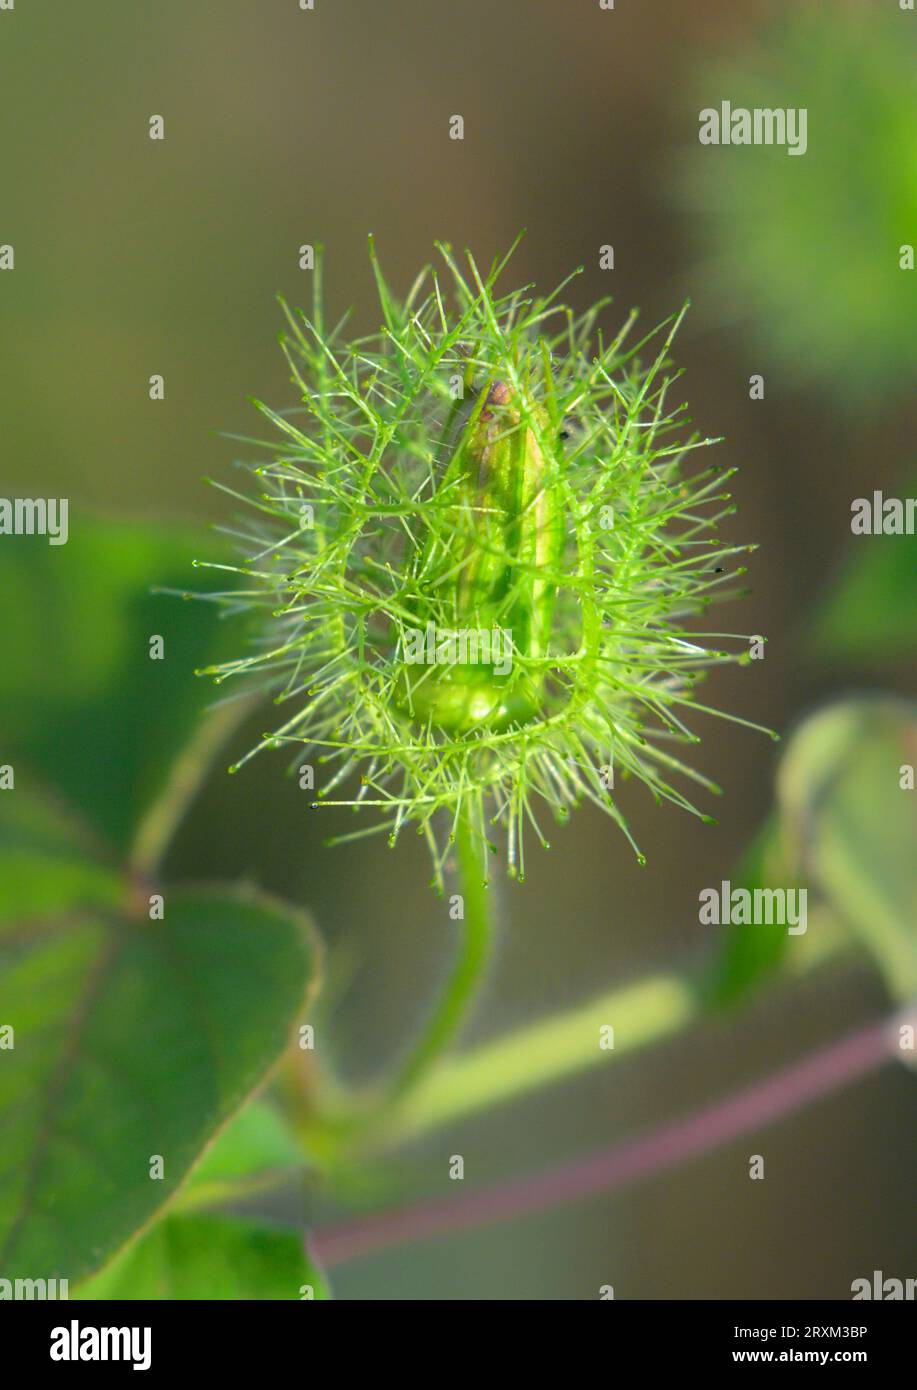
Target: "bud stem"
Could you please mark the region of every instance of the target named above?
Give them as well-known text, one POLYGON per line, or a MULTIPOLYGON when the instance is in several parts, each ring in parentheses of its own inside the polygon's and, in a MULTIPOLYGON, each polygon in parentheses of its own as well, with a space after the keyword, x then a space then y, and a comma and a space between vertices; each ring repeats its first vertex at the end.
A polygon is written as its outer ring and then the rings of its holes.
POLYGON ((456 830, 457 873, 459 891, 462 895, 464 916, 457 923, 462 935, 458 953, 444 987, 418 1040, 399 1069, 385 1097, 388 1102, 402 1099, 436 1064, 458 1034, 478 994, 492 954, 494 923, 494 892, 485 882, 486 867, 481 856, 481 840, 464 813, 459 818, 456 830))

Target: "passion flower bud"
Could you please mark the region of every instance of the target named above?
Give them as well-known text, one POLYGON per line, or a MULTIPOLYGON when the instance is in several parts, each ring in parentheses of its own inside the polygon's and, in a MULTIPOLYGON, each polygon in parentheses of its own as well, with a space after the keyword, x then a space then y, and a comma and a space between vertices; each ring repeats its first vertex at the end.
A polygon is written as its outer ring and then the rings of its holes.
POLYGON ((405 665, 398 703, 414 720, 449 730, 501 729, 530 720, 540 712, 560 561, 564 544, 564 519, 555 458, 545 456, 550 430, 548 411, 534 402, 523 411, 506 382, 498 380, 481 393, 435 495, 443 503, 436 526, 413 556, 410 567, 417 627, 401 634, 405 665), (419 649, 414 634, 424 633, 419 649))
POLYGON ((507 869, 522 878, 525 826, 547 844, 538 821, 544 807, 561 823, 580 801, 593 800, 631 837, 617 800, 616 779, 638 778, 653 794, 700 814, 669 779, 678 774, 711 786, 677 757, 679 747, 699 741, 686 722, 696 710, 695 686, 712 666, 742 658, 749 638, 736 635, 733 656, 709 629, 708 604, 728 594, 727 558, 748 547, 725 546, 710 532, 733 511, 717 468, 686 469, 689 451, 712 441, 680 438, 681 415, 668 404, 668 354, 679 315, 647 364, 623 343, 633 318, 614 339, 595 342, 596 309, 577 319, 551 296, 494 295, 497 266, 485 282, 470 257, 470 284, 445 247, 441 249, 454 284, 455 313, 436 276, 420 276, 404 305, 395 300, 374 260, 384 324, 377 337, 343 345, 323 328, 318 265, 311 322, 288 313, 291 332, 284 345, 302 408, 295 417, 261 407, 284 442, 259 466, 252 518, 238 532, 252 538, 238 590, 216 595, 230 609, 261 609, 251 655, 212 669, 217 679, 253 674, 290 712, 258 747, 293 744, 297 769, 304 760, 334 769, 314 803, 376 808, 392 844, 411 821, 429 844, 438 888, 454 833, 473 837, 480 858, 489 824, 505 826, 507 869), (468 386, 470 404, 451 398, 456 379, 468 386))

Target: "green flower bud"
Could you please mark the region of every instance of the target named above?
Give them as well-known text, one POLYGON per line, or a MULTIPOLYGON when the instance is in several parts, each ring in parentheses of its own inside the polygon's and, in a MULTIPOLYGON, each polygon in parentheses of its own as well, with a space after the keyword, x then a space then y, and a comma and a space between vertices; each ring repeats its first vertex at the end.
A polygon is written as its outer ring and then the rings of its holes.
POLYGON ((737 635, 734 656, 709 629, 706 608, 728 593, 727 559, 748 548, 724 545, 711 530, 733 511, 718 468, 686 469, 689 452, 712 441, 681 437, 682 415, 668 403, 668 353, 679 315, 646 365, 624 341, 633 318, 612 341, 594 340, 598 307, 578 319, 551 296, 495 295, 496 265, 485 282, 470 257, 471 284, 441 247, 454 285, 454 311, 434 274, 421 275, 404 304, 394 299, 374 261, 384 324, 378 335, 344 346, 322 326, 319 262, 312 322, 287 312, 292 333, 283 343, 302 405, 296 417, 261 408, 283 437, 269 462, 257 465, 253 518, 240 532, 252 538, 238 593, 220 592, 217 602, 262 613, 252 655, 213 669, 217 679, 252 674, 290 712, 258 747, 292 745, 298 767, 305 756, 333 769, 315 803, 376 809, 392 844, 412 821, 428 841, 440 889, 449 847, 460 823, 483 847, 491 824, 504 826, 507 870, 522 878, 525 829, 547 844, 539 819, 545 808, 561 823, 574 805, 591 799, 629 835, 615 780, 638 779, 653 794, 699 814, 671 779, 680 776, 711 785, 678 757, 678 749, 699 741, 686 722, 694 712, 717 713, 697 703, 695 689, 709 668, 741 657, 749 639, 737 635), (455 382, 465 383, 467 400, 454 400, 455 382))
POLYGON ((484 726, 495 731, 533 719, 540 711, 556 591, 556 574, 564 544, 564 516, 555 460, 544 453, 551 427, 547 411, 536 403, 523 412, 513 401, 513 392, 502 380, 482 391, 444 475, 437 496, 445 501, 441 525, 416 550, 410 562, 411 586, 418 596, 413 612, 428 638, 424 650, 431 667, 418 672, 415 663, 406 664, 397 702, 418 722, 458 731, 484 726))

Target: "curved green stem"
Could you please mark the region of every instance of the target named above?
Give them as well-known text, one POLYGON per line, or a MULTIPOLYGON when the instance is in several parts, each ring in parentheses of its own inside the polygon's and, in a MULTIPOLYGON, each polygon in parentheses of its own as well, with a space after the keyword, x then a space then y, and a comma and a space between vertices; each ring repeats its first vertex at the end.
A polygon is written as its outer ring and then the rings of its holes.
MULTIPOLYGON (((390 1116, 382 1140, 386 1145, 402 1143, 471 1113, 476 1114, 573 1075, 608 1066, 676 1034, 697 1021, 707 1005, 708 979, 701 971, 692 974, 660 973, 615 987, 571 1009, 556 1013, 454 1056, 422 1078, 390 1116), (613 1050, 604 1050, 600 1043, 603 1027, 613 1027, 613 1050)), ((802 939, 792 961, 783 966, 788 975, 804 974, 839 956, 846 940, 826 913, 818 913, 818 929, 802 939)))
POLYGON ((675 975, 659 975, 610 991, 577 1008, 550 1017, 460 1055, 423 1080, 393 1117, 393 1135, 399 1142, 463 1116, 524 1095, 561 1078, 596 1067, 661 1040, 695 1022, 701 1009, 697 983, 675 975), (601 1050, 602 1029, 610 1024, 615 1030, 614 1053, 601 1050))
POLYGON ((374 1212, 313 1233, 311 1247, 325 1268, 399 1244, 530 1214, 606 1192, 676 1166, 785 1117, 900 1058, 900 1025, 910 1016, 902 1013, 870 1024, 704 1106, 651 1130, 543 1171, 521 1175, 463 1195, 431 1198, 399 1208, 374 1212))
POLYGON ((465 817, 461 817, 457 826, 456 839, 459 885, 463 900, 464 917, 458 922, 463 933, 458 954, 441 994, 421 1034, 386 1091, 386 1104, 399 1101, 425 1077, 456 1037, 476 997, 490 960, 493 936, 493 892, 485 885, 485 867, 473 828, 465 817))

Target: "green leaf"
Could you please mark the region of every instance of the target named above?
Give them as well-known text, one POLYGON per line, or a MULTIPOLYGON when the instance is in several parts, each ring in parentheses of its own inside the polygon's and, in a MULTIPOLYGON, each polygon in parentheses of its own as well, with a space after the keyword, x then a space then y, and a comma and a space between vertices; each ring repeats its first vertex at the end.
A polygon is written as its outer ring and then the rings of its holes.
MULTIPOLYGON (((884 659, 912 653, 917 645, 917 569, 914 564, 913 539, 906 536, 883 535, 854 537, 846 565, 816 609, 809 636, 815 653, 820 656, 847 660, 884 659)), ((917 476, 904 480, 898 496, 913 496, 917 483, 917 476)))
MULTIPOLYGON (((884 659, 912 653, 917 649, 917 567, 914 562, 914 538, 905 536, 865 536, 855 538, 853 547, 855 554, 816 612, 807 639, 818 656, 839 657, 847 660, 884 659)), ((913 495, 913 487, 901 495, 913 495)))
POLYGON ((304 1151, 275 1107, 264 1100, 254 1100, 240 1111, 207 1151, 195 1169, 188 1184, 179 1195, 174 1208, 182 1211, 226 1201, 259 1191, 285 1175, 304 1170, 304 1151))
POLYGON ((807 719, 789 743, 778 777, 778 795, 785 836, 808 882, 819 891, 834 914, 873 956, 893 997, 908 1000, 917 992, 917 791, 902 786, 902 769, 917 765, 917 704, 887 696, 841 702, 807 719))
POLYGON ((4 643, 0 674, 0 727, 3 731, 2 762, 15 765, 17 789, 25 785, 25 769, 60 791, 120 848, 128 847, 144 811, 165 786, 171 765, 215 694, 212 685, 193 676, 194 670, 220 652, 217 605, 152 592, 154 587, 201 591, 218 586, 210 571, 193 569, 193 558, 205 548, 197 534, 184 529, 94 522, 78 514, 71 519, 69 544, 53 548, 37 537, 10 537, 0 549, 0 591, 4 596, 4 643), (151 660, 150 641, 155 635, 164 638, 163 659, 151 660))
POLYGON ((308 1258, 301 1233, 261 1226, 228 1218, 197 1215, 168 1217, 121 1254, 104 1271, 80 1287, 73 1296, 84 1299, 169 1300, 282 1300, 323 1299, 329 1296, 323 1276, 308 1258))
POLYGON ((71 811, 46 798, 18 789, 0 794, 0 921, 42 917, 60 911, 76 910, 85 903, 113 906, 125 898, 125 877, 120 867, 104 859, 104 847, 71 811))
MULTIPOLYGON (((275 1064, 303 1010, 314 972, 314 947, 308 924, 298 913, 252 893, 217 888, 164 890, 165 920, 150 919, 151 873, 229 720, 199 718, 214 692, 192 672, 219 653, 217 607, 152 593, 153 586, 201 590, 209 586, 191 562, 200 542, 190 533, 76 520, 68 547, 50 548, 28 537, 0 551, 0 575, 8 610, 0 687, 3 762, 14 764, 15 788, 0 794, 0 1238, 0 1270, 24 1277, 37 1268, 74 1283, 97 1271, 132 1240, 123 1258, 146 1285, 188 1287, 204 1272, 200 1243, 211 1228, 174 1216, 139 1240, 134 1239, 177 1198, 198 1205, 254 1189, 279 1172, 303 1167, 302 1156, 274 1110, 249 1098, 275 1064), (150 659, 154 637, 164 641, 164 660, 150 659), (130 867, 118 862, 131 845, 130 867)), ((211 1243, 234 1257, 239 1284, 221 1277, 212 1259, 207 1279, 211 1295, 229 1297, 247 1282, 250 1296, 296 1296, 311 1274, 295 1236, 216 1223, 211 1243), (264 1262, 276 1261, 276 1284, 264 1262)))
MULTIPOLYGON (((199 1154, 266 1077, 302 1016, 314 969, 314 948, 307 922, 292 910, 253 894, 229 889, 177 889, 165 892, 165 920, 149 920, 148 888, 122 880, 123 900, 115 907, 107 890, 96 904, 85 894, 69 911, 0 921, 0 1024, 14 1027, 15 1046, 0 1049, 0 1265, 5 1277, 66 1277, 73 1283, 98 1269, 157 1213, 182 1184, 199 1154), (158 1154, 164 1163, 162 1180, 150 1176, 158 1154)), ((31 872, 52 882, 61 862, 49 854, 43 865, 36 857, 31 872)))
MULTIPOLYGON (((706 1001, 713 1006, 731 1005, 781 966, 785 959, 789 943, 786 926, 778 924, 758 924, 752 929, 726 930, 706 991, 706 1001)), ((776 819, 770 819, 746 852, 732 880, 733 886, 750 890, 789 883, 788 873, 776 819)))

